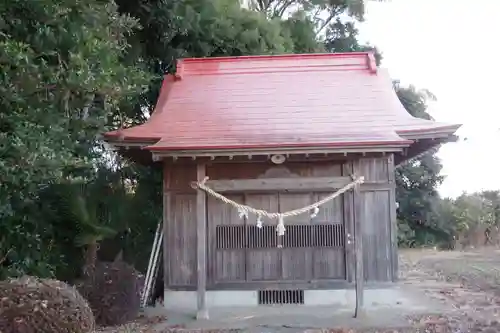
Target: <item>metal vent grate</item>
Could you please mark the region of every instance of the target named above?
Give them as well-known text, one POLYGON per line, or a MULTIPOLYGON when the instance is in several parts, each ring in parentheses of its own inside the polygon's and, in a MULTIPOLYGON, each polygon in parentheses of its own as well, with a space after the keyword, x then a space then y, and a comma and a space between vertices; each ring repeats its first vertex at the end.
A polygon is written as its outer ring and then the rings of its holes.
POLYGON ((286 304, 304 304, 304 290, 260 290, 258 293, 258 301, 260 305, 286 304))
MULTIPOLYGON (((278 244, 278 237, 276 231, 276 226, 270 225, 264 226, 260 229, 255 226, 243 225, 216 225, 216 249, 241 249, 248 248, 252 249, 267 248, 275 248, 278 244)), ((344 226, 341 224, 316 224, 314 225, 287 225, 285 234, 282 238, 283 247, 288 248, 302 248, 306 247, 327 248, 336 248, 344 246, 344 226)))

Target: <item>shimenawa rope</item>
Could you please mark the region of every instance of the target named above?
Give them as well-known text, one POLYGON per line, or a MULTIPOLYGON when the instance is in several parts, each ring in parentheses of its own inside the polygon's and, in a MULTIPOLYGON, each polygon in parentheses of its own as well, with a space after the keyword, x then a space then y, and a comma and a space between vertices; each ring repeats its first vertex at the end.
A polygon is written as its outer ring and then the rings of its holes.
POLYGON ((194 183, 194 186, 200 190, 202 190, 225 203, 234 207, 238 210, 240 218, 248 218, 249 213, 255 214, 257 217, 257 225, 260 229, 262 226, 262 218, 265 217, 271 219, 278 219, 277 232, 279 236, 283 236, 285 231, 284 218, 303 214, 312 210, 313 212, 310 217, 314 218, 319 212, 319 206, 320 206, 334 199, 354 187, 364 182, 364 177, 361 176, 339 190, 316 202, 305 207, 281 213, 271 213, 264 210, 254 208, 247 205, 240 204, 216 192, 205 185, 209 178, 205 177, 202 181, 194 183))

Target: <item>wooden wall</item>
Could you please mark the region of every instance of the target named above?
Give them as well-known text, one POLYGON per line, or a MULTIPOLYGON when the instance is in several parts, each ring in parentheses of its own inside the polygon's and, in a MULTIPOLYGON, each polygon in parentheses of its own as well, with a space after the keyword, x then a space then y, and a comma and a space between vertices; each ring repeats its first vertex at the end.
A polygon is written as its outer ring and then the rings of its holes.
POLYGON ((397 277, 397 222, 396 220, 394 167, 393 156, 391 155, 387 157, 379 158, 361 159, 353 162, 354 173, 365 176, 366 185, 361 187, 362 214, 361 218, 364 226, 363 231, 363 236, 364 276, 366 281, 395 281, 397 277))
MULTIPOLYGON (((332 177, 345 176, 353 171, 358 175, 365 176, 366 183, 361 188, 363 229, 364 274, 366 281, 392 281, 397 275, 397 270, 394 174, 392 155, 377 158, 365 158, 353 161, 303 162, 286 163, 278 168, 271 163, 214 163, 207 165, 206 171, 211 180, 232 179, 241 179, 299 177, 332 177)), ((215 251, 215 229, 212 224, 234 224, 243 223, 234 209, 209 197, 207 201, 208 245, 207 263, 208 267, 207 289, 217 288, 221 280, 248 282, 249 279, 263 282, 276 280, 273 282, 303 280, 321 277, 325 279, 343 279, 349 282, 353 281, 354 259, 352 249, 346 245, 345 253, 340 257, 338 252, 331 251, 322 258, 321 253, 311 254, 303 248, 281 249, 282 267, 294 264, 294 269, 281 268, 281 272, 271 265, 249 268, 247 259, 243 259, 244 254, 233 244, 233 250, 215 251), (339 273, 341 264, 345 265, 344 274, 339 273), (229 262, 241 264, 221 265, 220 262, 229 262)), ((197 280, 196 251, 196 191, 190 187, 190 182, 196 180, 196 163, 165 163, 164 182, 165 253, 165 283, 167 288, 177 290, 195 290, 197 280)), ((326 194, 315 193, 303 194, 285 194, 282 199, 276 199, 271 195, 253 194, 226 194, 233 200, 260 208, 276 211, 278 202, 287 209, 299 208, 326 194)), ((345 227, 345 233, 354 234, 352 221, 353 193, 349 192, 321 210, 318 219, 329 220, 340 223, 345 227)), ((245 223, 255 225, 255 217, 252 217, 245 223)), ((257 251, 253 251, 250 256, 262 255, 257 251)), ((285 223, 294 224, 294 219, 288 219, 285 223)), ((295 218, 297 224, 305 221, 295 218)))

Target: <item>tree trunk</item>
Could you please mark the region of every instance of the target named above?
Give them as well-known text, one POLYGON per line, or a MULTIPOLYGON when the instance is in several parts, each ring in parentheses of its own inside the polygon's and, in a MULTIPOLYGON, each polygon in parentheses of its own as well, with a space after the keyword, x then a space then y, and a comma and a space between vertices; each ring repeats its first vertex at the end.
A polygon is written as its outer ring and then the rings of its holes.
POLYGON ((119 252, 114 259, 115 264, 116 262, 120 262, 123 261, 123 250, 120 250, 119 252))
POLYGON ((93 242, 89 244, 88 244, 86 248, 84 256, 85 258, 85 265, 83 271, 83 272, 86 277, 90 277, 94 272, 97 259, 98 244, 97 242, 93 242))

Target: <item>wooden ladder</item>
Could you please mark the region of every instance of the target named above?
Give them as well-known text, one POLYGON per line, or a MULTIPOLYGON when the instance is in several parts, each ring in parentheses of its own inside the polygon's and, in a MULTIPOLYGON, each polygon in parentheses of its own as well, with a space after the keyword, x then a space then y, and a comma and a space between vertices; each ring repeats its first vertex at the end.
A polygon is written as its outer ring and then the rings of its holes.
POLYGON ((141 297, 141 305, 144 309, 151 301, 152 294, 154 290, 159 269, 160 265, 159 259, 161 252, 162 244, 163 240, 162 223, 160 222, 157 227, 150 256, 143 289, 141 297))

